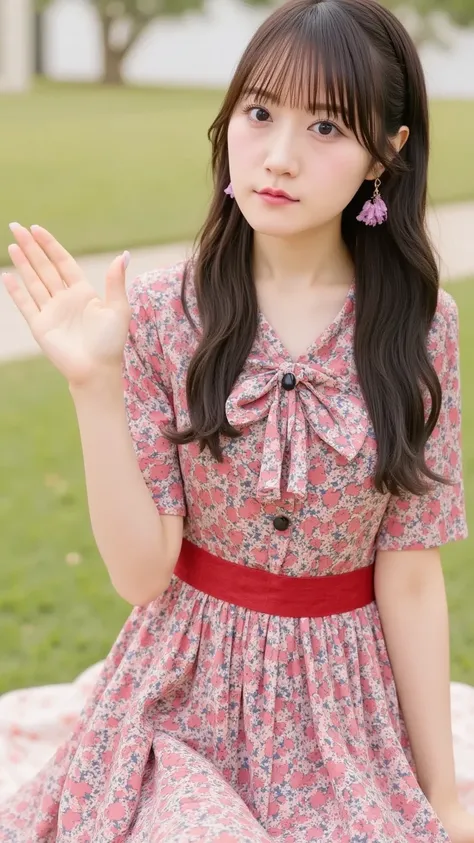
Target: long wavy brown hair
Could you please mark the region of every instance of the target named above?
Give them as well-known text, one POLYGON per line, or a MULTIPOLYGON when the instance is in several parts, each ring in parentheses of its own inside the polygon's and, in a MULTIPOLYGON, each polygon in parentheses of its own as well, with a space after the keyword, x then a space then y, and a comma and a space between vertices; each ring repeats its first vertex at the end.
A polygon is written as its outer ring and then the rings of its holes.
POLYGON ((437 307, 439 280, 436 262, 425 229, 429 135, 427 96, 422 68, 414 44, 397 18, 375 0, 289 0, 265 20, 244 52, 219 112, 209 131, 215 192, 193 259, 186 268, 181 299, 186 310, 187 283, 191 274, 195 283, 202 335, 187 374, 187 397, 191 423, 189 429, 167 433, 175 443, 199 442, 202 450, 207 447, 217 460, 223 459, 222 438, 241 435, 226 419, 225 403, 253 345, 258 325, 258 306, 252 268, 253 231, 236 204, 223 193, 230 180, 226 131, 233 113, 248 89, 270 92, 277 98, 289 97, 292 104, 314 111, 323 82, 329 115, 341 109, 343 122, 384 169, 381 191, 390 211, 387 223, 370 229, 355 219, 374 186, 366 180, 342 214, 342 236, 354 261, 356 292, 354 354, 360 384, 375 431, 378 454, 374 482, 380 492, 423 494, 429 486, 427 479, 449 482, 431 471, 424 458, 424 447, 439 417, 442 389, 427 352, 427 335, 437 307), (389 141, 404 124, 410 128, 410 137, 400 153, 395 153, 389 141), (426 390, 430 397, 430 413, 425 414, 423 394, 426 390))

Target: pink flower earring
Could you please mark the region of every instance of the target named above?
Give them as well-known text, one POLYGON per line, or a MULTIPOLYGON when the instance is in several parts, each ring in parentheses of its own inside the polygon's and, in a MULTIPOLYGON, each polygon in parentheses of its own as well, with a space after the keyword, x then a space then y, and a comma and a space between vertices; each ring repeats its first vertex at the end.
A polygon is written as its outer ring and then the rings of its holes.
POLYGON ((225 194, 227 195, 232 199, 236 198, 235 197, 234 191, 232 185, 232 183, 230 183, 226 189, 224 191, 225 194))
POLYGON ((373 226, 384 223, 387 219, 388 214, 387 207, 379 192, 379 189, 381 182, 380 178, 376 178, 374 184, 374 192, 372 197, 370 200, 366 201, 360 213, 356 218, 359 221, 369 226, 373 226))

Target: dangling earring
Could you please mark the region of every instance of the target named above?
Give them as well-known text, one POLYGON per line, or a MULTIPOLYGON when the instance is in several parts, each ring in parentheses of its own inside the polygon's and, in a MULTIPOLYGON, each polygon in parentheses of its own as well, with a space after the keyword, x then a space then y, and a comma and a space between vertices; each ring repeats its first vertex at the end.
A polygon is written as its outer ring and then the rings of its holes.
POLYGON ((230 183, 226 189, 225 188, 224 193, 228 195, 231 199, 234 199, 235 197, 234 191, 232 185, 232 183, 230 183))
POLYGON ((360 213, 356 218, 359 221, 369 226, 373 226, 384 223, 387 219, 388 214, 387 207, 379 192, 381 182, 380 178, 376 178, 374 184, 374 192, 372 197, 370 200, 366 201, 360 213))

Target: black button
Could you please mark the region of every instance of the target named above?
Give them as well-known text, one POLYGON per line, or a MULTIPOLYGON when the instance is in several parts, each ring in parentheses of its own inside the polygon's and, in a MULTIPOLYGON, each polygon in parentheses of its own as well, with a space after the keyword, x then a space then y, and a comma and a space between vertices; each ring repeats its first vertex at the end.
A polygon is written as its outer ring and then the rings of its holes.
POLYGON ((289 391, 293 390, 296 385, 296 379, 294 373, 286 373, 282 379, 282 386, 284 390, 289 391))
POLYGON ((280 531, 284 531, 288 528, 290 523, 289 519, 285 516, 276 516, 273 521, 273 524, 276 530, 280 531))

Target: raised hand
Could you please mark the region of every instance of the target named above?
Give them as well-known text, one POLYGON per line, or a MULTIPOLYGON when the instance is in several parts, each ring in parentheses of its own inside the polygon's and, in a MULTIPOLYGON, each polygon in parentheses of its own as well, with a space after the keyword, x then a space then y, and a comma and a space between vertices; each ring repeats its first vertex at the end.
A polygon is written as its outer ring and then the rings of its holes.
POLYGON ((106 287, 104 301, 99 297, 73 258, 46 229, 33 225, 30 230, 14 222, 10 228, 17 242, 9 247, 9 255, 23 281, 23 286, 12 273, 7 273, 2 276, 7 291, 28 324, 32 334, 46 356, 71 384, 82 384, 102 371, 120 368, 130 320, 130 308, 126 294, 125 273, 129 258, 127 251, 113 261, 106 276, 106 287))

